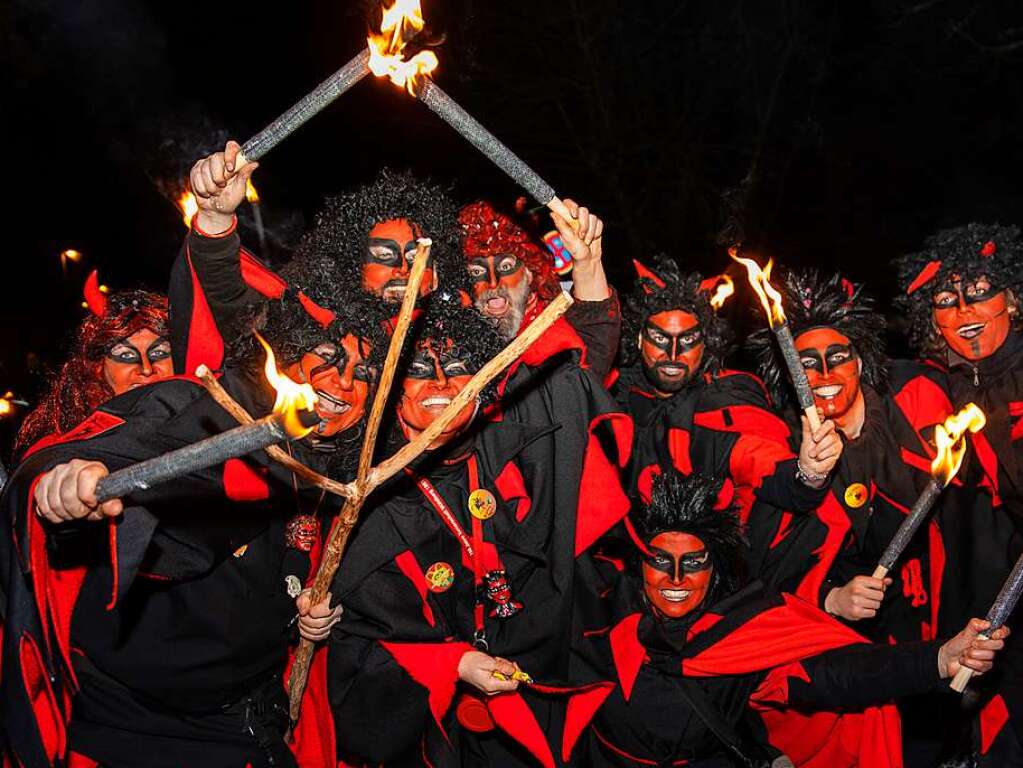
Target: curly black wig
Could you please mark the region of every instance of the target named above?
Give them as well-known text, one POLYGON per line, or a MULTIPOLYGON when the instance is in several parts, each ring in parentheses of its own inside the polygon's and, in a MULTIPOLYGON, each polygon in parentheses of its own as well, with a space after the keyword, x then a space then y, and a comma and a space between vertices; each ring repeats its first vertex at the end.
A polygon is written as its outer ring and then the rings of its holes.
POLYGON ((718 598, 738 588, 742 582, 745 543, 739 518, 738 507, 733 499, 725 509, 715 508, 725 483, 722 479, 698 473, 687 475, 671 470, 654 476, 650 503, 633 512, 631 518, 637 534, 646 545, 661 532, 682 532, 698 537, 705 544, 714 564, 714 578, 709 595, 718 598))
POLYGON ((295 260, 303 263, 308 295, 320 304, 324 298, 319 286, 332 286, 338 281, 345 285, 362 286, 361 270, 368 247, 368 234, 374 225, 390 219, 405 218, 419 225, 423 236, 432 239, 432 254, 441 286, 454 290, 467 287, 467 272, 461 246, 462 231, 458 219, 458 209, 445 188, 414 176, 410 173, 383 169, 373 182, 354 191, 327 199, 313 226, 296 249, 295 260))
MULTIPOLYGON (((847 337, 862 364, 861 381, 879 393, 887 389, 886 351, 883 336, 887 325, 884 316, 878 312, 874 299, 864 293, 862 284, 857 286, 837 273, 826 277, 814 269, 800 271, 788 271, 783 274, 779 288, 789 327, 794 337, 810 329, 828 327, 847 337)), ((766 327, 750 335, 745 345, 758 362, 758 371, 777 406, 793 401, 790 378, 772 332, 766 327)))
MULTIPOLYGON (((948 347, 933 324, 932 297, 941 290, 953 290, 951 277, 958 274, 966 283, 985 275, 996 291, 1009 290, 1018 300, 1023 294, 1023 243, 1018 226, 972 223, 966 226, 942 230, 926 239, 923 250, 902 256, 895 261, 901 291, 895 302, 910 318, 910 341, 924 357, 942 359, 948 347)), ((1020 329, 1021 318, 1017 312, 1013 324, 1016 331, 1020 329)))
POLYGON ((637 340, 650 316, 670 310, 680 310, 693 314, 698 318, 703 334, 705 348, 700 367, 694 374, 698 375, 704 372, 716 373, 721 367, 726 356, 732 351, 734 336, 729 324, 719 316, 709 302, 709 293, 701 288, 703 277, 698 273, 681 274, 676 261, 665 254, 655 256, 652 272, 664 283, 663 288, 649 277, 641 277, 635 282, 633 292, 625 298, 623 309, 623 329, 620 352, 622 365, 626 367, 633 365, 639 357, 637 340))

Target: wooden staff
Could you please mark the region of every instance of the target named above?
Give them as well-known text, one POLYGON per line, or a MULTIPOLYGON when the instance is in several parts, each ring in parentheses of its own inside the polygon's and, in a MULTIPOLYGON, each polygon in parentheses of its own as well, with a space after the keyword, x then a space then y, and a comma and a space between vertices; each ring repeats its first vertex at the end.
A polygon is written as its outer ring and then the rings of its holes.
MULTIPOLYGON (((310 595, 310 604, 315 605, 322 601, 329 590, 349 537, 365 499, 381 484, 399 472, 425 451, 458 416, 464 407, 476 398, 491 381, 510 365, 564 313, 573 302, 568 293, 563 293, 552 301, 536 319, 505 348, 478 371, 430 426, 393 456, 367 472, 363 478, 357 477, 338 521, 331 531, 310 595)), ((302 639, 296 654, 289 681, 290 716, 293 722, 297 721, 314 647, 313 643, 302 639)), ((373 450, 368 427, 362 454, 373 450)), ((386 392, 382 395, 384 376, 375 398, 386 401, 386 392)), ((405 300, 416 293, 410 278, 405 300)), ((395 343, 393 339, 387 358, 391 361, 395 343)), ((392 368, 388 383, 394 378, 392 368)), ((394 356, 395 367, 397 363, 397 352, 394 356)))

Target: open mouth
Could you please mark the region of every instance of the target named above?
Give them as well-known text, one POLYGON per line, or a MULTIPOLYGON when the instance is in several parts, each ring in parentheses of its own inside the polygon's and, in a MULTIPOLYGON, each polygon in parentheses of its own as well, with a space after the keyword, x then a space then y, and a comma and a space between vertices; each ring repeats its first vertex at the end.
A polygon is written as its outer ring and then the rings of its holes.
POLYGON ((421 407, 431 410, 442 410, 448 406, 451 402, 451 398, 443 396, 432 396, 425 399, 420 402, 421 407))
POLYGON ((669 602, 680 603, 688 599, 691 593, 689 590, 673 589, 661 589, 660 592, 663 598, 669 602))
POLYGON ((959 327, 956 334, 965 339, 972 339, 981 334, 986 326, 986 323, 971 323, 959 327))
POLYGON ((683 366, 667 365, 662 365, 657 368, 663 375, 670 378, 678 377, 684 375, 687 369, 683 366))
POLYGON ((495 317, 501 317, 506 314, 510 307, 510 303, 505 297, 491 297, 487 299, 484 305, 484 311, 488 316, 495 317))
POLYGON ((317 410, 321 415, 336 416, 341 415, 351 409, 351 405, 328 394, 322 390, 316 390, 318 401, 316 406, 317 410))
POLYGON ((383 292, 382 298, 386 301, 402 301, 407 289, 406 285, 401 286, 394 286, 386 288, 383 292))
POLYGON ((842 391, 843 387, 842 385, 827 385, 818 387, 812 389, 814 395, 822 399, 829 400, 834 398, 842 391))

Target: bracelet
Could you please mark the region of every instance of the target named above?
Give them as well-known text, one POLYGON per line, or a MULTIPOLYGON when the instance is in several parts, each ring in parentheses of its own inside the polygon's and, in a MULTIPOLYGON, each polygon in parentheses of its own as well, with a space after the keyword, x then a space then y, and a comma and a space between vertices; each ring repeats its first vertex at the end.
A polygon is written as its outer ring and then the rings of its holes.
POLYGON ((214 234, 207 233, 200 228, 198 224, 198 213, 192 218, 192 230, 202 237, 209 239, 220 239, 228 237, 236 231, 238 224, 238 220, 236 215, 232 215, 232 222, 228 229, 222 232, 214 234))
POLYGON ((809 471, 804 468, 799 460, 797 458, 796 478, 805 485, 811 485, 827 479, 828 475, 809 471))

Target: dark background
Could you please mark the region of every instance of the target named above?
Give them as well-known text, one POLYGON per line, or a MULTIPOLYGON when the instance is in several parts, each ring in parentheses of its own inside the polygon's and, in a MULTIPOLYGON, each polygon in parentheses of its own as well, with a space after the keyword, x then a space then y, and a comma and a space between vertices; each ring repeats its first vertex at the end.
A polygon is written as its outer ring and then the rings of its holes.
MULTIPOLYGON (((550 181, 562 196, 577 198, 607 218, 605 262, 618 285, 627 285, 629 259, 667 250, 687 267, 715 273, 727 265, 722 244, 742 239, 753 252, 789 263, 842 269, 886 298, 894 288, 887 262, 938 227, 976 220, 1021 221, 1023 25, 1018 0, 876 0, 865 2, 762 0, 483 2, 479 0, 423 0, 441 62, 436 81, 550 181)), ((2 0, 3 129, 6 236, 0 281, 0 387, 32 400, 81 314, 81 283, 94 266, 113 289, 143 284, 161 291, 185 229, 173 204, 190 163, 230 136, 243 141, 355 54, 379 16, 378 4, 329 0, 267 4, 224 0, 216 4, 98 0, 2 0), (86 258, 62 277, 59 252, 71 246, 86 258)), ((266 157, 255 178, 270 231, 269 260, 279 264, 325 194, 369 180, 383 163, 450 181, 461 200, 484 196, 509 209, 520 191, 429 111, 387 82, 368 78, 266 157)), ((0 424, 3 456, 15 419, 0 424)), ((255 246, 248 212, 243 212, 243 239, 255 246)))

